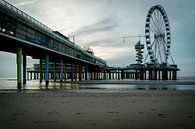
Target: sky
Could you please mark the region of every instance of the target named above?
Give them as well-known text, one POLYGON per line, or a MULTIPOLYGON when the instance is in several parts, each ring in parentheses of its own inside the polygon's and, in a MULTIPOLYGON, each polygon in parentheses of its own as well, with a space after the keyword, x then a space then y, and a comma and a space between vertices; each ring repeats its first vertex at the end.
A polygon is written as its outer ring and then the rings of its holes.
MULTIPOLYGON (((195 19, 195 7, 194 9, 195 1, 193 0, 122 0, 7 0, 7 1, 43 23, 53 29, 58 31, 67 36, 72 40, 73 34, 75 37, 75 43, 83 47, 89 47, 94 50, 95 55, 107 61, 107 64, 111 66, 126 66, 135 63, 135 56, 136 52, 133 46, 138 42, 138 37, 134 38, 127 38, 124 43, 122 37, 127 36, 133 36, 144 35, 146 16, 149 9, 153 6, 159 4, 163 6, 168 16, 171 30, 171 54, 175 62, 181 70, 178 74, 181 76, 195 76, 195 27, 194 23, 195 19)), ((16 63, 15 55, 3 52, 0 52, 0 77, 14 77, 16 73, 16 63)), ((38 60, 32 60, 29 56, 27 65, 30 66, 38 60)), ((145 45, 145 39, 141 37, 141 42, 145 45)), ((144 54, 145 58, 147 51, 145 47, 144 54)))

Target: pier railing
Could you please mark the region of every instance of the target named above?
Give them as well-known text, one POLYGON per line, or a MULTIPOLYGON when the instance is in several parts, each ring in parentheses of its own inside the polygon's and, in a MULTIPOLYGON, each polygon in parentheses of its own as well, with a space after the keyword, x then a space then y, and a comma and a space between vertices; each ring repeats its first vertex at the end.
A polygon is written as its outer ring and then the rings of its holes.
POLYGON ((23 17, 27 19, 40 27, 50 32, 54 31, 53 30, 39 21, 27 14, 21 10, 14 6, 4 0, 0 0, 0 4, 2 4, 12 10, 19 14, 23 17))

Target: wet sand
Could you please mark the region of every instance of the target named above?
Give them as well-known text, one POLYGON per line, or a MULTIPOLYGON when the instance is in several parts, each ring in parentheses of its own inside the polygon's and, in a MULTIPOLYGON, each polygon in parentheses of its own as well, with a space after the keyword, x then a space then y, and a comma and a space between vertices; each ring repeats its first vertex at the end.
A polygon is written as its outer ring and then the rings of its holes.
POLYGON ((70 82, 73 84, 124 84, 139 85, 195 85, 195 80, 130 80, 127 79, 123 80, 86 80, 80 81, 70 82))
POLYGON ((71 91, 61 90, 51 90, 47 91, 33 91, 10 93, 0 93, 0 128, 3 129, 48 129, 182 129, 180 128, 191 129, 195 128, 195 91, 162 91, 156 90, 152 91, 144 90, 139 90, 128 92, 80 92, 84 90, 71 91))

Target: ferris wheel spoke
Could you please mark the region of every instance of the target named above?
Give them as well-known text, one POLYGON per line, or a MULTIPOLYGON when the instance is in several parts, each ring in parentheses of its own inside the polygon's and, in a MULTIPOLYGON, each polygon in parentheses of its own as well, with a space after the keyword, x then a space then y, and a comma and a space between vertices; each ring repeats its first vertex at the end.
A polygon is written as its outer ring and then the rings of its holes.
POLYGON ((164 25, 164 21, 162 17, 162 15, 160 11, 158 11, 158 16, 159 20, 158 18, 159 22, 159 25, 161 33, 162 33, 166 30, 164 30, 165 26, 162 25, 164 25))
POLYGON ((156 23, 153 18, 152 16, 151 20, 152 18, 152 23, 150 23, 154 25, 153 26, 156 32, 159 33, 159 29, 156 23))
POLYGON ((145 63, 149 55, 147 52, 147 54, 145 58, 144 61, 145 63))
POLYGON ((155 43, 155 50, 154 51, 155 59, 157 59, 157 47, 158 43, 156 41, 155 43))
POLYGON ((165 30, 163 29, 165 28, 163 19, 161 18, 163 17, 160 17, 159 22, 159 24, 161 32, 162 34, 165 30))
POLYGON ((156 11, 157 15, 157 19, 159 19, 157 21, 160 28, 160 15, 161 15, 159 11, 159 10, 156 11))
POLYGON ((158 29, 157 31, 155 25, 151 24, 151 27, 150 28, 153 33, 158 33, 158 29))
POLYGON ((151 45, 152 48, 155 43, 156 41, 156 38, 151 45))
POLYGON ((162 60, 162 58, 161 51, 159 41, 158 44, 158 52, 160 59, 160 63, 164 62, 162 60))
POLYGON ((154 20, 156 25, 158 25, 158 15, 156 9, 154 12, 154 20))
POLYGON ((162 16, 164 15, 160 14, 162 15, 160 18, 160 25, 163 33, 165 30, 165 24, 162 16))
POLYGON ((158 33, 158 32, 153 25, 152 27, 151 25, 151 31, 154 33, 158 33))
POLYGON ((163 30, 163 26, 162 26, 164 21, 163 20, 161 16, 161 12, 159 10, 158 13, 158 25, 162 34, 163 30))
POLYGON ((162 45, 164 57, 165 62, 167 62, 166 59, 166 53, 167 49, 166 48, 166 44, 164 39, 160 39, 162 40, 162 45))
POLYGON ((158 30, 160 31, 159 20, 159 15, 158 10, 155 10, 154 12, 154 16, 158 30))
POLYGON ((156 20, 156 16, 154 12, 154 19, 152 16, 153 25, 154 23, 154 27, 156 30, 158 34, 159 30, 156 20))

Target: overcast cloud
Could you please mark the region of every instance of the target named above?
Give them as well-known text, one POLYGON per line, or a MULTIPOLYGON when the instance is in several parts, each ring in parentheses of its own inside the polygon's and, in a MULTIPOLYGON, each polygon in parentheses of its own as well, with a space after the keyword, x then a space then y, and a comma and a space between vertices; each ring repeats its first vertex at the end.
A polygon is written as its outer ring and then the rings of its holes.
MULTIPOLYGON (((127 39, 125 43, 121 41, 123 36, 144 34, 144 30, 146 15, 150 7, 157 4, 163 5, 168 15, 170 23, 172 40, 171 51, 173 57, 176 63, 182 71, 178 75, 191 76, 195 76, 195 50, 195 27, 194 23, 195 19, 195 7, 194 9, 195 1, 193 0, 124 0, 6 0, 17 7, 53 29, 53 30, 57 30, 66 35, 69 36, 75 35, 75 42, 81 46, 86 46, 92 48, 96 55, 106 60, 109 65, 114 66, 112 65, 121 66, 135 63, 135 53, 134 46, 138 39, 136 38, 127 39)), ((8 67, 5 62, 10 62, 10 60, 15 63, 15 55, 11 56, 1 52, 0 55, 0 74, 5 73, 4 67, 8 67)), ((145 44, 144 38, 140 40, 145 44)), ((31 61, 30 65, 33 65, 31 61)), ((12 69, 14 72, 15 68, 12 69)))

